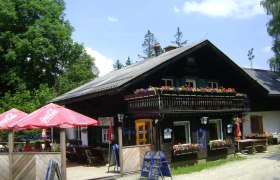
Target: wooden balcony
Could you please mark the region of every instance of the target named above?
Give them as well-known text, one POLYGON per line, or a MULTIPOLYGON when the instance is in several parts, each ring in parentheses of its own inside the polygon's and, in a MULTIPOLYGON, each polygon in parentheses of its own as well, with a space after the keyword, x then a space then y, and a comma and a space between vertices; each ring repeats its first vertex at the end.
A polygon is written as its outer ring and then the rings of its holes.
POLYGON ((124 97, 127 102, 127 109, 128 113, 145 112, 166 112, 170 113, 183 112, 194 112, 192 113, 201 112, 240 112, 249 111, 250 106, 247 96, 234 93, 216 93, 214 94, 202 92, 200 93, 191 92, 187 92, 183 94, 176 93, 170 94, 170 92, 156 91, 148 91, 148 92, 136 94, 127 95, 124 97))

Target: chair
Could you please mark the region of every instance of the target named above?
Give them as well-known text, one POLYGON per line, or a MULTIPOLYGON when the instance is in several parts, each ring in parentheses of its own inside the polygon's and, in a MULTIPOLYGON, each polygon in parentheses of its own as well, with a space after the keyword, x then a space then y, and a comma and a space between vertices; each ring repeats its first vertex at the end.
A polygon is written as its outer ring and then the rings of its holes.
POLYGON ((87 159, 89 165, 92 165, 97 164, 98 160, 97 157, 96 157, 92 155, 90 150, 88 149, 86 149, 85 152, 87 159))

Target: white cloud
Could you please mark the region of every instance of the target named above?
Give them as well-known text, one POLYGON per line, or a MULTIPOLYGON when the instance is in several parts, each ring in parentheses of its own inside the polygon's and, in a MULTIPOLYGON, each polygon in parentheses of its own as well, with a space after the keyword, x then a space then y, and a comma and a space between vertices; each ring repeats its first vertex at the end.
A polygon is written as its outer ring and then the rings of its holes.
POLYGON ((95 66, 97 66, 99 70, 99 76, 102 76, 112 71, 113 69, 113 61, 112 59, 105 56, 101 54, 97 51, 93 50, 92 48, 86 47, 85 48, 86 52, 90 55, 95 58, 95 66))
POLYGON ((263 47, 263 51, 267 53, 272 53, 273 51, 272 50, 272 46, 268 46, 264 48, 263 47))
POLYGON ((173 10, 175 13, 180 13, 180 9, 175 6, 174 5, 173 10))
POLYGON ((110 15, 107 19, 109 20, 107 21, 114 22, 118 22, 118 19, 116 17, 112 17, 110 15))
POLYGON ((184 4, 183 8, 182 8, 184 12, 188 14, 193 13, 197 13, 213 17, 231 17, 240 19, 249 18, 257 15, 264 14, 265 14, 264 8, 260 5, 260 0, 206 0, 198 1, 192 0, 190 1, 186 1, 184 4))

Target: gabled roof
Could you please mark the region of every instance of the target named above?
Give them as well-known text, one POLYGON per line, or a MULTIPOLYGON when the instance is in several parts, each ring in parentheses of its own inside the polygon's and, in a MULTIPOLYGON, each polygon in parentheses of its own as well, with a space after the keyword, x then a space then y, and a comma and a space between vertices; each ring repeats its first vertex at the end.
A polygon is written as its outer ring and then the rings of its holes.
POLYGON ((146 59, 139 62, 123 68, 114 71, 103 76, 97 78, 85 84, 66 93, 52 100, 51 102, 59 102, 68 100, 100 92, 109 90, 113 90, 118 88, 133 80, 139 76, 142 75, 164 63, 165 62, 170 60, 175 57, 184 53, 190 53, 194 50, 200 47, 211 43, 207 40, 203 40, 196 43, 179 48, 163 53, 158 56, 146 59))
POLYGON ((280 81, 278 80, 277 79, 277 75, 273 72, 268 70, 252 69, 247 68, 243 68, 244 71, 254 80, 259 84, 265 88, 268 92, 269 95, 280 95, 280 81))
POLYGON ((192 52, 205 46, 209 45, 215 50, 227 59, 230 64, 234 67, 238 69, 240 73, 244 73, 248 77, 250 81, 257 84, 264 89, 268 91, 269 95, 280 95, 280 82, 276 80, 276 76, 270 71, 262 70, 248 69, 244 68, 243 70, 231 60, 217 48, 208 40, 203 40, 198 42, 163 53, 158 56, 150 58, 143 60, 131 65, 114 71, 103 76, 97 78, 87 83, 64 94, 52 100, 51 102, 63 102, 77 100, 85 98, 89 98, 92 96, 99 95, 103 93, 107 93, 110 94, 119 92, 124 87, 132 82, 136 82, 141 77, 145 77, 151 73, 164 66, 173 60, 191 53, 192 52))

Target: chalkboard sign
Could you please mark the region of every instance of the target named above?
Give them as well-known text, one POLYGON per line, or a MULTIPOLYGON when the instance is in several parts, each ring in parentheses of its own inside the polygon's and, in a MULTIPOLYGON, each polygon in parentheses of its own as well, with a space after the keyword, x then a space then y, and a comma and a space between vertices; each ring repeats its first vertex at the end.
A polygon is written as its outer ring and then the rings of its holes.
POLYGON ((164 176, 168 176, 172 178, 171 173, 169 168, 168 163, 164 154, 162 151, 157 151, 155 152, 151 151, 147 151, 144 156, 140 177, 140 179, 143 177, 145 177, 149 179, 150 180, 158 180, 159 175, 160 176, 162 177, 164 176))
POLYGON ((141 178, 141 177, 145 177, 147 178, 149 177, 150 169, 152 166, 152 161, 153 151, 147 151, 144 156, 143 163, 142 161, 142 166, 140 176, 140 180, 141 178))
POLYGON ((197 129, 196 136, 196 142, 198 145, 199 143, 202 148, 206 148, 206 131, 203 129, 199 129, 198 131, 197 129))

